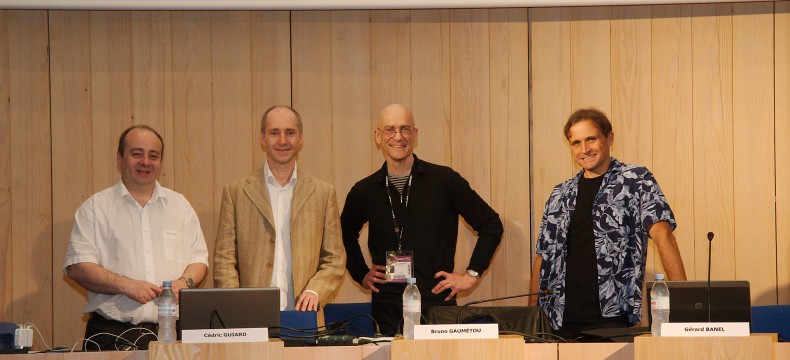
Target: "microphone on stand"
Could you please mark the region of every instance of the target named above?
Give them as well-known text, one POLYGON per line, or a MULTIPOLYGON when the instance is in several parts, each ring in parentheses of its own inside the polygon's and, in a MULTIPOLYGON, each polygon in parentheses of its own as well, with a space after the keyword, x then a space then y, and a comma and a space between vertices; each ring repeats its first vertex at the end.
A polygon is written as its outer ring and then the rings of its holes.
POLYGON ((709 242, 708 259, 707 294, 708 322, 711 322, 711 302, 710 298, 711 280, 711 255, 712 241, 714 237, 714 232, 707 232, 707 238, 709 242))
POLYGON ((516 298, 532 296, 541 296, 552 295, 555 291, 551 289, 545 289, 537 292, 515 295, 497 298, 480 300, 470 302, 463 305, 458 309, 456 320, 456 324, 461 324, 460 320, 462 311, 468 306, 483 303, 516 298))

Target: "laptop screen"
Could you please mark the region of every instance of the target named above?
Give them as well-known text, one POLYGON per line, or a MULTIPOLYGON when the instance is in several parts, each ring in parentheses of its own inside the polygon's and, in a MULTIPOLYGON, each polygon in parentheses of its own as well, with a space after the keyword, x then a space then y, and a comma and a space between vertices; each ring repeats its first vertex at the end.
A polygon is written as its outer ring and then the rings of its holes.
POLYGON ((179 312, 180 326, 182 330, 235 328, 269 328, 279 326, 280 304, 280 294, 278 288, 209 288, 205 289, 184 289, 180 291, 179 312))
MULTIPOLYGON (((711 281, 710 298, 710 321, 715 322, 750 322, 751 316, 750 288, 748 281, 711 281)), ((666 281, 670 294, 670 322, 708 322, 707 281, 666 281)), ((654 282, 648 282, 646 286, 646 293, 645 300, 648 318, 652 325, 649 296, 654 282)))

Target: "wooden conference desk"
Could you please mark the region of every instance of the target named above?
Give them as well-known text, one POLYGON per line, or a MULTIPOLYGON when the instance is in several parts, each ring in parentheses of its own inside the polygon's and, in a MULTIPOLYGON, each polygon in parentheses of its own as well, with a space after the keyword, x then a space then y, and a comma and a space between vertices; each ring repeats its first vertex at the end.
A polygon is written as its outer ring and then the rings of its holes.
MULTIPOLYGON (((546 344, 525 344, 525 360, 634 360, 634 343, 590 343, 564 344, 548 343, 546 344)), ((285 348, 285 359, 356 360, 390 360, 390 345, 365 345, 363 346, 308 347, 291 347, 285 348)), ((133 351, 129 352, 75 353, 59 353, 12 355, 0 355, 0 360, 148 360, 148 351, 133 351)), ((775 343, 774 348, 774 359, 790 359, 790 343, 775 343)))

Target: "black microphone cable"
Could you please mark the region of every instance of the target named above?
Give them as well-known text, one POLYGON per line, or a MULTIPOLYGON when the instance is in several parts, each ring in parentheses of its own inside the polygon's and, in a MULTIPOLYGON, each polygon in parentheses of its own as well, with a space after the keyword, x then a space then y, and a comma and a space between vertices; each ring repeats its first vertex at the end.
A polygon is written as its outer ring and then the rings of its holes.
POLYGON ((457 313, 456 320, 456 324, 460 324, 460 320, 462 311, 467 307, 471 305, 502 300, 532 296, 546 296, 551 295, 555 292, 551 289, 545 289, 537 292, 515 295, 497 298, 488 299, 473 301, 465 304, 460 307, 457 313))

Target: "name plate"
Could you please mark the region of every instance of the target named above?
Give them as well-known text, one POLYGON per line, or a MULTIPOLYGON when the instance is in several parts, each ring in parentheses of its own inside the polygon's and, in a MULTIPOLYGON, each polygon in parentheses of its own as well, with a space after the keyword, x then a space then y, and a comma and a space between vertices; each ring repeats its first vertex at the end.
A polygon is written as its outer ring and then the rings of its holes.
POLYGON ((415 339, 499 339, 498 324, 438 324, 436 325, 415 325, 414 334, 415 339))
POLYGON ((750 336, 749 322, 724 322, 698 323, 694 323, 663 323, 661 329, 662 336, 693 337, 731 337, 750 336))
POLYGON ((268 328, 235 328, 233 329, 208 329, 186 330, 182 330, 182 343, 224 343, 247 342, 266 342, 269 340, 268 333, 268 328))

